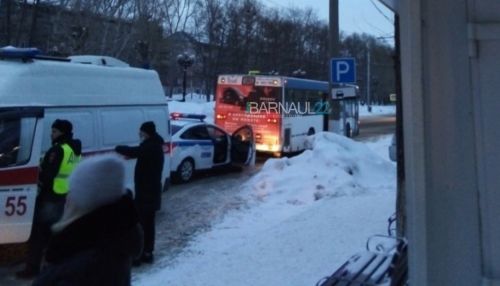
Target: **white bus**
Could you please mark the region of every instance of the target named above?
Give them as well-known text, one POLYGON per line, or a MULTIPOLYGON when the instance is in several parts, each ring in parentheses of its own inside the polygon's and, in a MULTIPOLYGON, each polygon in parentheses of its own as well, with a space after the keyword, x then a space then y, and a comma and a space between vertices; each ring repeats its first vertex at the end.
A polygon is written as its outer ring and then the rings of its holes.
POLYGON ((215 123, 231 132, 246 124, 251 125, 254 131, 257 151, 271 153, 278 155, 305 150, 307 136, 324 130, 327 123, 331 126, 328 130, 351 137, 359 133, 358 87, 354 85, 345 85, 333 90, 339 92, 332 96, 333 100, 340 104, 329 105, 329 86, 328 82, 280 76, 254 75, 220 75, 217 82, 215 113, 215 123), (329 113, 335 114, 336 120, 328 122, 329 113))
MULTIPOLYGON (((109 58, 99 57, 99 65, 78 63, 81 58, 74 62, 67 60, 53 60, 37 56, 37 51, 33 49, 22 49, 6 48, 0 50, 0 244, 24 242, 29 238, 34 211, 35 200, 37 192, 38 170, 39 161, 43 153, 50 148, 50 130, 52 122, 57 118, 70 120, 73 124, 75 137, 81 140, 84 156, 109 152, 114 152, 115 145, 135 145, 139 143, 138 131, 141 124, 146 121, 154 121, 158 132, 165 140, 165 164, 163 170, 163 178, 167 187, 170 176, 170 157, 169 150, 170 132, 168 107, 158 75, 153 71, 129 67, 109 58), (111 66, 102 65, 113 62, 111 66)), ((126 186, 133 190, 133 172, 136 160, 126 160, 126 186)), ((92 57, 86 57, 85 62, 92 57)))
POLYGON ((246 124, 251 125, 254 132, 257 151, 272 153, 276 155, 300 151, 306 149, 306 137, 313 134, 324 130, 325 122, 330 109, 327 98, 328 90, 328 83, 319 81, 279 76, 251 75, 219 75, 216 93, 215 118, 215 123, 231 132, 246 124))

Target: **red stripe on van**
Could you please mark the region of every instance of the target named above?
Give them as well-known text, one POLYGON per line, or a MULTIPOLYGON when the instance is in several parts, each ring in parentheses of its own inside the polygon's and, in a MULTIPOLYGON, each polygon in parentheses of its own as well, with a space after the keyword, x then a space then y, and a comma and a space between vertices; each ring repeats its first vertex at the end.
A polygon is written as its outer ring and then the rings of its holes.
POLYGON ((109 153, 113 153, 115 152, 114 149, 107 149, 105 150, 92 151, 84 152, 82 153, 83 157, 98 155, 101 155, 109 153))
POLYGON ((9 185, 20 185, 37 184, 38 178, 38 167, 28 167, 24 168, 5 170, 0 170, 0 185, 4 186, 9 185))

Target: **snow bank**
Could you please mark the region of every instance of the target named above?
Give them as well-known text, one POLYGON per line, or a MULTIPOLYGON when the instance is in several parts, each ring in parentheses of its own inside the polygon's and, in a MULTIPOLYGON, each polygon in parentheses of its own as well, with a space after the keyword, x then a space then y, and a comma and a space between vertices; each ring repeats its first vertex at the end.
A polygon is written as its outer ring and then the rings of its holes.
POLYGON ((367 147, 364 143, 360 143, 339 135, 327 132, 323 132, 309 138, 313 150, 307 150, 299 156, 290 158, 270 159, 266 162, 261 171, 250 182, 253 195, 260 200, 265 201, 270 195, 272 200, 279 200, 283 203, 294 204, 309 204, 324 197, 337 197, 347 195, 357 195, 362 194, 371 189, 381 190, 392 190, 395 181, 394 164, 382 158, 367 147))
POLYGON ((396 109, 395 105, 386 105, 384 106, 372 105, 372 111, 370 112, 368 111, 368 107, 365 103, 365 105, 360 105, 359 108, 359 113, 360 117, 366 117, 384 115, 395 115, 396 113, 396 109))

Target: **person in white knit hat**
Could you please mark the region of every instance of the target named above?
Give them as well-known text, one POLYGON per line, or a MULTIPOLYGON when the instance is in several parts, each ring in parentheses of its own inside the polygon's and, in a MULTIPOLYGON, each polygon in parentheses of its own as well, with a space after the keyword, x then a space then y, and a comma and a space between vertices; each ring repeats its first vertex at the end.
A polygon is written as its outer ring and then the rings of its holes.
POLYGON ((70 189, 62 218, 52 227, 53 235, 46 254, 46 259, 49 264, 35 281, 33 285, 131 285, 131 264, 133 259, 141 254, 142 248, 142 231, 131 196, 126 191, 124 182, 125 170, 123 159, 115 155, 102 155, 88 158, 82 161, 73 172, 69 180, 70 189))

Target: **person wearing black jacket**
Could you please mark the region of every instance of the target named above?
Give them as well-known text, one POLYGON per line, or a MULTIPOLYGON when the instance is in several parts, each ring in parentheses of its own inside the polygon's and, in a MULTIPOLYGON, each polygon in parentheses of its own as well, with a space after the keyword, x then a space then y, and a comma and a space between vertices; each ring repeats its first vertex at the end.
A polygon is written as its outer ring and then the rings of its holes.
POLYGON ((47 245, 51 235, 50 228, 61 217, 64 207, 66 196, 69 190, 68 183, 68 178, 74 168, 80 159, 81 153, 81 140, 73 139, 72 126, 71 122, 67 120, 56 119, 53 123, 51 132, 52 146, 44 155, 40 168, 38 191, 35 206, 34 216, 31 233, 28 243, 28 249, 26 265, 24 269, 16 274, 18 278, 32 278, 39 273, 43 256, 43 252, 47 245))
POLYGON ((134 265, 139 265, 141 262, 152 263, 155 239, 155 213, 161 208, 162 174, 164 162, 164 155, 163 148, 164 140, 156 131, 155 122, 149 121, 141 125, 139 134, 142 141, 138 147, 120 146, 116 146, 115 151, 130 158, 137 158, 134 175, 135 191, 135 204, 139 213, 139 218, 144 231, 144 249, 140 258, 134 261, 134 265))
POLYGON ((80 286, 89 285, 98 286, 102 285, 127 286, 131 285, 131 266, 133 258, 139 256, 142 250, 143 236, 137 213, 132 198, 125 188, 125 171, 124 160, 116 155, 98 155, 83 160, 75 169, 69 180, 71 190, 67 197, 67 202, 61 220, 52 226, 53 235, 46 252, 46 259, 49 264, 34 281, 33 286, 65 285, 80 286))

